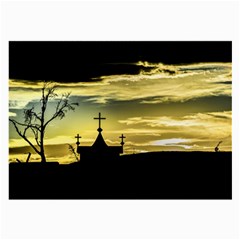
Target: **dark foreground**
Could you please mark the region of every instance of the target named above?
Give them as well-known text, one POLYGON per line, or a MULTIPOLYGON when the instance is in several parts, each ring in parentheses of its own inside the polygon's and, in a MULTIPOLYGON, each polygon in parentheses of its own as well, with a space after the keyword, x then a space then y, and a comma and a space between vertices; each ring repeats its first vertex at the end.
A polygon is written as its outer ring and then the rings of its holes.
POLYGON ((38 163, 16 163, 9 164, 9 198, 12 199, 232 199, 232 156, 231 152, 157 152, 122 156, 117 160, 103 162, 100 160, 94 164, 78 163, 66 165, 61 165, 53 163, 42 164, 38 163))

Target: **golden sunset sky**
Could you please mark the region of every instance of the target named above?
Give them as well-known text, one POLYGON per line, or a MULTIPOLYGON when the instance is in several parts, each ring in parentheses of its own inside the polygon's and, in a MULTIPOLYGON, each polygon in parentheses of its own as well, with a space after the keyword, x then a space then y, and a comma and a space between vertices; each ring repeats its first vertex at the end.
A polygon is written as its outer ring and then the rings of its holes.
MULTIPOLYGON (((96 140, 98 123, 94 118, 101 112, 107 119, 102 121, 103 135, 108 145, 120 145, 119 137, 122 133, 126 136, 124 148, 124 154, 152 151, 213 151, 219 141, 223 141, 220 147, 220 151, 231 151, 231 122, 232 118, 231 103, 231 72, 232 64, 219 62, 183 64, 169 64, 145 62, 140 61, 133 64, 141 67, 141 71, 136 74, 116 74, 105 76, 99 76, 98 81, 88 82, 62 83, 56 83, 58 87, 56 91, 60 97, 62 93, 71 92, 70 101, 79 103, 74 112, 69 112, 63 120, 54 120, 47 129, 45 142, 48 161, 58 161, 63 164, 76 161, 69 151, 67 143, 76 147, 76 141, 75 137, 78 132, 81 137, 80 144, 88 146, 96 140)), ((33 106, 37 109, 41 95, 42 81, 32 82, 27 80, 9 79, 9 117, 23 122, 23 109, 33 106)), ((9 161, 13 161, 17 158, 25 160, 28 152, 27 143, 17 135, 13 126, 9 123, 10 132, 9 145, 10 150, 9 161)), ((56 104, 57 100, 49 102, 48 114, 50 115, 56 104)), ((31 158, 32 161, 41 159, 34 153, 31 158)), ((31 135, 30 139, 35 142, 31 135)))

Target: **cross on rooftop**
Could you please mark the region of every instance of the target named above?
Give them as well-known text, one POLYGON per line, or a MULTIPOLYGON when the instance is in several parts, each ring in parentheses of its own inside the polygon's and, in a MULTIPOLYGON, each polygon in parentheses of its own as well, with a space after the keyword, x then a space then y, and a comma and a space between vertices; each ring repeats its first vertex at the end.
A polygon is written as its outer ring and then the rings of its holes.
POLYGON ((107 118, 101 117, 101 113, 99 111, 99 115, 98 119, 97 117, 93 119, 95 120, 99 120, 99 126, 98 131, 101 132, 102 131, 101 126, 101 120, 105 120, 107 118))
POLYGON ((76 144, 79 145, 80 144, 79 140, 81 137, 81 135, 80 137, 78 133, 77 136, 74 137, 78 139, 77 140, 76 144))
POLYGON ((123 139, 126 138, 123 134, 118 138, 121 138, 122 139, 121 144, 122 145, 124 145, 123 139))

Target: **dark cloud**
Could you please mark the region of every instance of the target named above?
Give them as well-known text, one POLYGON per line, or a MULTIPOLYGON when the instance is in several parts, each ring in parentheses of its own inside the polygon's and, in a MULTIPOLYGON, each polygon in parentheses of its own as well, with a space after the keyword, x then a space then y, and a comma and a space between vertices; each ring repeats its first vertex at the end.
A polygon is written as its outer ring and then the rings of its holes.
POLYGON ((149 74, 150 76, 153 72, 155 70, 161 73, 166 73, 170 75, 172 75, 176 74, 176 71, 175 70, 165 69, 164 68, 162 69, 158 68, 158 66, 153 67, 151 66, 141 66, 141 70, 142 70, 144 74, 149 74))
POLYGON ((205 97, 194 99, 189 100, 184 102, 167 102, 152 104, 147 104, 139 103, 144 100, 148 100, 150 101, 154 99, 154 97, 150 98, 145 98, 133 100, 125 101, 121 101, 110 99, 107 104, 99 104, 92 102, 87 102, 87 97, 72 96, 71 99, 72 102, 80 102, 79 110, 84 111, 82 112, 93 110, 97 107, 99 108, 99 111, 105 111, 115 118, 118 120, 123 116, 133 117, 138 116, 149 116, 147 115, 156 116, 183 116, 187 114, 191 114, 201 112, 229 111, 231 110, 231 104, 232 98, 229 96, 215 96, 205 97))
MULTIPOLYGON (((22 86, 14 87, 9 86, 9 90, 12 91, 19 91, 23 90, 21 91, 26 91, 26 87, 20 87, 22 86)), ((32 84, 34 83, 30 80, 22 80, 18 79, 20 80, 13 80, 13 82, 20 82, 25 84, 36 85, 36 83, 32 84)), ((34 87, 28 87, 27 89, 28 91, 39 92, 40 94, 39 88, 36 88, 36 86, 34 87)))
POLYGON ((171 75, 175 74, 176 72, 177 71, 167 69, 163 69, 162 71, 171 75))
POLYGON ((221 70, 224 68, 221 66, 203 66, 199 67, 183 67, 179 68, 179 71, 187 72, 190 71, 210 71, 221 70))
POLYGON ((212 116, 215 118, 224 119, 231 119, 231 116, 226 115, 222 115, 211 113, 207 113, 207 115, 212 116))
MULTIPOLYGON (((141 70, 141 66, 125 63, 135 63, 139 61, 160 62, 167 64, 173 64, 199 62, 231 62, 231 42, 138 42, 89 42, 9 42, 9 78, 14 79, 22 79, 34 81, 43 80, 48 80, 60 82, 86 82, 99 80, 99 76, 119 74, 136 74, 141 70)), ((169 74, 173 74, 171 70, 166 70, 169 74)))
MULTIPOLYGON (((65 155, 67 154, 65 153, 69 153, 70 156, 70 152, 68 150, 68 145, 66 144, 57 144, 55 145, 47 145, 46 144, 45 149, 47 156, 48 157, 61 157, 65 155)), ((27 154, 29 152, 33 154, 35 154, 35 151, 29 146, 25 146, 21 147, 15 147, 9 148, 9 154, 27 154)))
POLYGON ((226 81, 222 82, 214 82, 217 84, 221 84, 232 85, 232 81, 226 81))
POLYGON ((24 154, 29 152, 34 153, 35 153, 33 149, 29 146, 23 146, 25 147, 21 147, 9 148, 9 154, 24 154))
POLYGON ((9 101, 9 109, 13 108, 18 106, 17 101, 15 100, 13 101, 9 101))

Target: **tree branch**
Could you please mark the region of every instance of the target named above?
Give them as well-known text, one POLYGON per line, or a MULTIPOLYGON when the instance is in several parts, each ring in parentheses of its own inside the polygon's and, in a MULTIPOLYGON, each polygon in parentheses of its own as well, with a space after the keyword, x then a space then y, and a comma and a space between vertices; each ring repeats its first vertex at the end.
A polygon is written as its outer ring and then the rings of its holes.
POLYGON ((36 119, 38 119, 41 123, 41 118, 38 116, 36 112, 32 112, 32 113, 36 119))
POLYGON ((27 143, 28 141, 28 143, 35 151, 37 153, 40 155, 40 151, 29 141, 25 135, 26 131, 26 129, 24 130, 24 134, 22 134, 18 128, 15 120, 9 119, 9 122, 10 120, 13 124, 16 130, 20 137, 21 136, 27 143))
POLYGON ((58 117, 60 117, 61 120, 64 116, 65 118, 65 113, 69 110, 75 110, 74 105, 78 105, 78 103, 70 103, 69 105, 68 100, 68 98, 70 94, 70 93, 63 95, 62 96, 58 103, 57 102, 56 110, 54 114, 44 125, 44 130, 48 124, 53 120, 58 117))
POLYGON ((35 137, 35 140, 38 146, 40 147, 40 142, 38 140, 38 131, 36 130, 33 129, 35 128, 31 128, 32 131, 35 137))
MULTIPOLYGON (((30 126, 30 124, 26 124, 20 123, 17 121, 12 119, 8 119, 12 122, 16 122, 15 123, 21 126, 27 127, 30 126)), ((31 124, 31 127, 32 127, 38 130, 39 132, 40 130, 40 125, 38 124, 31 124)))

